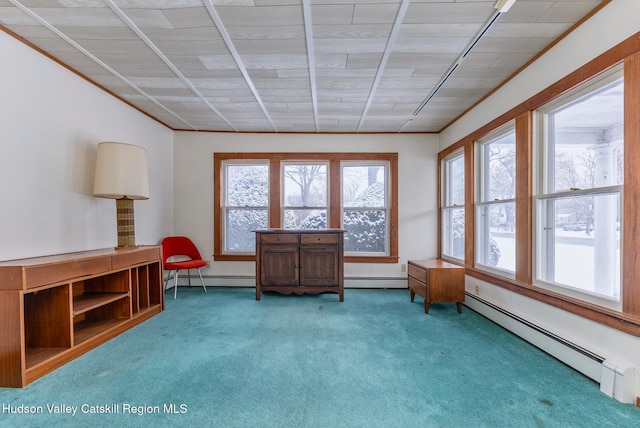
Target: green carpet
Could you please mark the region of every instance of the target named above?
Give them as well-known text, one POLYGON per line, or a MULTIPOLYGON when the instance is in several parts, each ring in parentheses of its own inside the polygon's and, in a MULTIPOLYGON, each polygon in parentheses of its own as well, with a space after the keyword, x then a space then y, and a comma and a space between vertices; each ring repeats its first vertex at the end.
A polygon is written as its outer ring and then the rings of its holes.
POLYGON ((432 304, 429 316, 424 314, 421 300, 410 304, 408 290, 346 290, 343 304, 334 293, 317 296, 284 296, 266 293, 258 303, 253 289, 210 288, 206 294, 199 288, 179 289, 177 301, 167 294, 166 311, 22 389, 0 388, 0 426, 47 426, 136 427, 140 426, 241 427, 640 427, 640 408, 617 402, 601 393, 597 384, 467 308, 458 314, 454 304, 432 304), (55 405, 76 408, 76 414, 54 412, 55 405), (28 406, 43 413, 27 414, 10 412, 28 406))

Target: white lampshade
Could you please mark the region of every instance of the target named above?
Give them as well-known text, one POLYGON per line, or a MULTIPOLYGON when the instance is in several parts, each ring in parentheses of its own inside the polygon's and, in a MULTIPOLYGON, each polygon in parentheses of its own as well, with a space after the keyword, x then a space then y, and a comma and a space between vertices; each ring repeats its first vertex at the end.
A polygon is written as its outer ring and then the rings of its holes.
POLYGON ((98 145, 94 187, 94 196, 103 198, 140 200, 149 198, 148 166, 146 149, 128 144, 113 142, 103 142, 98 145))

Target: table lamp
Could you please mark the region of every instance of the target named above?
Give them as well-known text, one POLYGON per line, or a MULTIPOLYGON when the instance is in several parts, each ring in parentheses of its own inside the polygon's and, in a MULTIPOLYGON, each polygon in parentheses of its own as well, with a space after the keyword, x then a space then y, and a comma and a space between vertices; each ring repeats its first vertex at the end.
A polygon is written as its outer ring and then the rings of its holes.
POLYGON ((117 221, 117 233, 118 249, 135 247, 135 234, 133 201, 148 199, 149 194, 147 154, 146 149, 133 145, 115 142, 103 142, 98 144, 94 188, 94 196, 103 198, 116 199, 117 221))

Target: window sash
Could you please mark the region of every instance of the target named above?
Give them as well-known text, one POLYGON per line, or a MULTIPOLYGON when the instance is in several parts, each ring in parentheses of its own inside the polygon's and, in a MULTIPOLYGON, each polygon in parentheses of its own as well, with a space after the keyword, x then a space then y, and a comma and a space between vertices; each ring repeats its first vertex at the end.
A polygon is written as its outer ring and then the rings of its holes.
POLYGON ((330 173, 330 165, 326 162, 292 161, 281 162, 280 178, 282 184, 281 199, 282 226, 287 229, 326 229, 329 223, 328 200, 329 195, 328 180, 330 173), (295 168, 304 168, 303 174, 312 174, 309 182, 301 183, 307 180, 309 176, 303 177, 298 174, 297 181, 289 176, 296 173, 295 168), (304 196, 302 186, 308 186, 309 197, 315 192, 318 197, 307 199, 307 203, 303 203, 304 196), (325 183, 319 186, 317 180, 325 183), (294 200, 300 198, 299 203, 294 200), (313 171, 314 167, 319 169, 313 171))
POLYGON ((536 197, 537 231, 538 250, 537 255, 535 285, 616 310, 621 308, 622 231, 620 225, 622 189, 620 186, 606 190, 583 191, 576 195, 567 193, 557 196, 536 197), (559 204, 569 204, 592 198, 595 211, 593 223, 563 216, 559 204), (592 266, 593 270, 585 269, 585 266, 592 266))
MULTIPOLYGON (((556 115, 582 104, 582 108, 589 107, 590 100, 621 84, 624 89, 622 65, 619 65, 612 70, 582 84, 578 88, 538 109, 536 113, 538 124, 539 133, 542 137, 543 142, 540 146, 542 152, 540 158, 542 162, 538 181, 540 194, 547 195, 558 194, 576 189, 592 189, 621 184, 610 180, 607 184, 598 183, 591 178, 592 184, 585 181, 572 184, 561 183, 557 176, 558 164, 563 156, 576 156, 582 158, 578 163, 586 163, 591 161, 585 153, 567 154, 559 150, 563 147, 569 146, 572 144, 560 144, 556 138, 562 128, 558 128, 556 115)), ((622 112, 624 100, 621 94, 618 107, 620 111, 620 124, 624 127, 622 112)), ((621 142, 623 138, 622 134, 612 139, 611 143, 621 142)), ((578 165, 583 171, 590 169, 588 165, 578 165)), ((576 128, 572 133, 579 134, 581 128, 576 128)), ((596 146, 598 141, 594 139, 590 146, 596 146)), ((587 130, 598 126, 590 124, 590 128, 582 127, 587 130)), ((614 178, 614 172, 609 172, 610 178, 614 178)), ((586 138, 582 136, 572 140, 578 140, 586 138)), ((621 170, 618 175, 623 176, 621 170)), ((570 164, 576 164, 575 160, 570 164)))
POLYGON ((264 228, 268 226, 269 208, 268 210, 269 166, 268 162, 257 160, 248 160, 244 161, 223 161, 223 173, 222 177, 224 191, 222 208, 223 246, 223 251, 228 254, 251 254, 255 252, 255 241, 252 231, 259 228, 264 228), (265 184, 266 192, 255 185, 255 181, 259 177, 252 177, 254 185, 249 187, 258 189, 259 198, 267 194, 264 200, 268 204, 252 203, 250 199, 246 199, 247 203, 243 205, 229 204, 231 190, 230 186, 237 177, 229 177, 230 169, 234 167, 266 167, 265 184), (233 222, 239 222, 235 226, 233 222))
POLYGON ((442 208, 442 253, 443 257, 457 260, 464 261, 465 251, 465 207, 442 208))
POLYGON ((330 168, 328 162, 282 162, 281 166, 282 198, 282 208, 293 209, 297 208, 306 209, 313 208, 326 209, 328 205, 329 186, 328 179, 330 172, 330 168), (311 179, 310 183, 308 183, 309 187, 306 191, 311 192, 313 191, 320 192, 320 197, 317 201, 312 200, 308 200, 306 204, 302 203, 304 190, 300 188, 302 184, 296 182, 287 175, 294 172, 289 169, 293 167, 309 167, 313 168, 317 167, 323 172, 318 172, 311 179), (299 191, 300 203, 291 202, 291 197, 297 197, 297 191, 299 187, 299 191), (320 187, 316 184, 318 179, 324 181, 324 185, 320 187))
POLYGON ((325 207, 285 207, 282 209, 283 217, 283 228, 288 229, 326 229, 328 226, 328 209, 325 207))
POLYGON ((443 160, 443 172, 444 176, 443 187, 443 198, 442 205, 446 208, 464 206, 465 203, 464 198, 465 176, 464 159, 464 152, 459 152, 443 160), (461 187, 461 189, 456 189, 457 185, 461 187), (460 173, 460 175, 456 175, 456 173, 460 173))
POLYGON ((255 252, 255 243, 254 236, 252 232, 257 229, 267 228, 268 224, 268 209, 262 208, 246 208, 224 207, 224 226, 225 230, 224 237, 224 249, 225 253, 234 254, 251 254, 255 252), (245 221, 241 223, 247 226, 243 228, 237 227, 231 228, 233 221, 232 217, 235 212, 235 217, 244 217, 248 219, 252 219, 255 221, 245 221))
MULTIPOLYGON (((535 223, 536 247, 534 285, 594 304, 619 311, 621 307, 622 273, 622 249, 619 232, 614 231, 622 213, 622 186, 619 182, 622 176, 614 159, 616 146, 621 144, 622 135, 616 136, 609 123, 606 127, 600 126, 610 138, 606 146, 602 144, 600 133, 593 137, 578 127, 563 133, 564 128, 557 123, 563 113, 591 107, 599 110, 606 100, 601 97, 613 88, 624 85, 621 65, 584 83, 564 96, 551 102, 537 110, 538 128, 542 139, 538 180, 540 192, 535 198, 535 223), (584 269, 592 265, 594 269, 584 269)), ((618 102, 620 117, 611 119, 611 124, 623 123, 622 110, 624 101, 622 96, 616 101, 614 94, 605 98, 618 102)), ((569 123, 569 116, 561 119, 563 123, 569 123)), ((599 126, 589 123, 589 131, 599 126)), ((613 106, 606 109, 615 110, 613 106)))
POLYGON ((476 204, 476 234, 475 249, 476 265, 501 275, 513 278, 515 277, 515 210, 515 199, 509 199, 476 204), (493 212, 498 207, 498 213, 493 212))
POLYGON ((441 251, 443 258, 464 262, 465 256, 465 201, 464 197, 465 193, 465 173, 464 150, 455 152, 442 160, 442 200, 441 217, 442 225, 441 236, 442 244, 441 251))
POLYGON ((509 200, 513 200, 515 197, 516 179, 515 181, 516 156, 515 125, 513 121, 477 141, 479 163, 479 194, 478 201, 485 202, 500 200, 504 201, 509 200), (513 157, 513 165, 506 166, 501 162, 502 171, 512 167, 512 171, 504 171, 509 177, 509 186, 502 191, 500 196, 494 187, 492 181, 492 175, 493 171, 492 167, 491 148, 496 146, 511 147, 511 153, 507 153, 500 157, 503 159, 509 157, 513 157))
POLYGON ((476 179, 478 190, 475 217, 475 244, 474 248, 475 266, 509 278, 515 278, 515 238, 516 216, 515 198, 516 180, 516 147, 515 122, 511 121, 476 141, 476 150, 478 175, 476 179))
POLYGON ((341 226, 345 231, 345 254, 354 255, 389 255, 390 248, 389 243, 390 235, 389 230, 390 226, 389 199, 389 162, 355 161, 341 161, 341 168, 342 186, 341 193, 342 205, 341 220, 341 226), (367 177, 361 176, 353 180, 345 177, 353 175, 346 173, 354 168, 354 173, 358 172, 355 168, 367 168, 367 177), (382 180, 383 190, 381 199, 375 192, 380 188, 373 186, 382 180), (378 168, 375 177, 369 177, 370 168, 378 168), (355 194, 355 189, 359 189, 366 186, 362 192, 355 194), (373 192, 373 197, 368 197, 367 192, 373 192), (366 179, 366 185, 361 182, 366 179), (373 229, 377 233, 371 233, 373 229))

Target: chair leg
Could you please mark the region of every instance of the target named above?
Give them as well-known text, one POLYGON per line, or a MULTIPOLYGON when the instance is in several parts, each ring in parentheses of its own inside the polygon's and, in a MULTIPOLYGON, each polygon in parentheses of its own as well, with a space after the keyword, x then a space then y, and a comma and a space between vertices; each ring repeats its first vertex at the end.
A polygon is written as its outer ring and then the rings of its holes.
POLYGON ((190 270, 187 270, 188 282, 188 286, 190 289, 191 285, 190 274, 190 270))
POLYGON ((174 278, 174 301, 177 297, 177 295, 178 281, 179 271, 177 269, 174 278))
POLYGON ((166 276, 164 282, 164 289, 166 292, 167 288, 169 279, 172 271, 169 271, 166 276))
POLYGON ((203 287, 205 292, 207 292, 207 290, 201 274, 200 268, 197 269, 197 270, 201 280, 202 284, 203 287))

